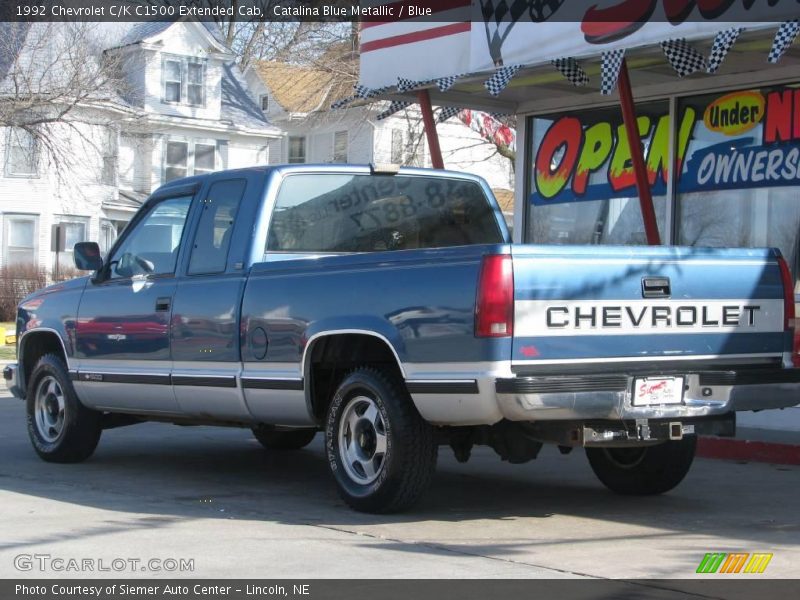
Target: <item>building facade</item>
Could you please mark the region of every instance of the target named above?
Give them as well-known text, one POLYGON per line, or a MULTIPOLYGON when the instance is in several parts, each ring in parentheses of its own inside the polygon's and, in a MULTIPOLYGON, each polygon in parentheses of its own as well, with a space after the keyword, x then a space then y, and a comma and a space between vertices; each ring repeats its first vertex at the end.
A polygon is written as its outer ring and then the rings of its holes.
MULTIPOLYGON (((112 61, 118 70, 117 89, 108 90, 102 99, 88 98, 84 105, 70 112, 62 127, 55 159, 51 148, 36 148, 37 139, 21 128, 6 127, 0 138, 0 212, 2 220, 0 265, 34 264, 49 272, 72 267, 71 248, 79 240, 97 240, 105 252, 151 191, 171 179, 227 168, 243 167, 267 162, 270 143, 284 134, 270 124, 247 90, 247 85, 230 52, 209 27, 189 19, 171 23, 98 24, 85 30, 83 42, 96 44, 96 60, 112 61), (56 252, 55 236, 58 227, 62 251, 56 252)), ((5 62, 4 78, 30 72, 30 63, 40 60, 33 52, 48 50, 46 37, 56 35, 65 24, 36 24, 22 30, 17 56, 5 62), (25 52, 33 53, 26 64, 25 52)))
MULTIPOLYGON (((248 85, 269 120, 287 133, 286 137, 274 141, 269 153, 271 163, 390 163, 424 167, 431 167, 431 162, 419 111, 413 106, 379 121, 378 116, 386 106, 380 105, 358 106, 335 110, 329 109, 333 103, 352 94, 352 87, 331 72, 273 62, 258 62, 247 69, 245 75, 248 85)), ((513 163, 508 159, 498 154, 496 148, 453 117, 437 126, 445 168, 472 173, 483 177, 493 189, 512 190, 514 185, 513 163)))

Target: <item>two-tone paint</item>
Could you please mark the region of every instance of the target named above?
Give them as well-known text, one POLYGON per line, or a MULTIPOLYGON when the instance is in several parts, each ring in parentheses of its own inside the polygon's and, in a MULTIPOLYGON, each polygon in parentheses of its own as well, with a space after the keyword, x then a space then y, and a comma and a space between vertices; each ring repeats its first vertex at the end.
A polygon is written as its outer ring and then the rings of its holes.
POLYGON ((173 275, 104 281, 89 276, 42 290, 21 302, 18 319, 20 368, 10 373, 14 394, 24 396, 26 375, 32 367, 30 349, 43 340, 62 349, 81 401, 98 410, 225 423, 311 426, 320 424, 313 408, 312 359, 316 345, 335 336, 364 336, 378 343, 394 361, 418 410, 429 422, 445 425, 493 424, 500 420, 610 419, 702 416, 796 404, 798 371, 790 368, 791 333, 784 330, 784 290, 776 251, 671 248, 555 247, 512 245, 504 220, 484 181, 464 174, 403 169, 403 175, 458 178, 480 184, 496 216, 499 234, 496 244, 352 254, 304 255, 264 252, 275 198, 286 176, 315 173, 371 175, 370 167, 297 165, 228 171, 173 182, 156 191, 145 206, 186 194, 193 199, 173 275), (246 181, 224 273, 193 275, 188 272, 190 247, 200 219, 201 204, 214 183, 231 180, 246 181), (475 335, 475 305, 483 257, 501 254, 513 257, 514 336, 490 338, 475 335), (633 407, 630 399, 634 376, 666 373, 683 375, 686 383, 685 402, 671 407, 633 407), (666 281, 670 290, 654 297, 646 285, 656 289, 666 281))

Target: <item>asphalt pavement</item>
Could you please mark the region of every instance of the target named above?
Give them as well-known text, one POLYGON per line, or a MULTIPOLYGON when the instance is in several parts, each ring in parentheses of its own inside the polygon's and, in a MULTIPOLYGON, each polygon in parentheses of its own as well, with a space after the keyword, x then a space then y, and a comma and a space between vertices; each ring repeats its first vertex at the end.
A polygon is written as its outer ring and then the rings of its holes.
POLYGON ((0 398, 0 577, 125 577, 394 578, 680 578, 693 577, 706 552, 764 552, 774 554, 764 574, 729 577, 796 577, 800 553, 800 467, 699 459, 682 485, 665 496, 645 498, 619 497, 606 490, 594 477, 581 450, 562 457, 554 447, 545 447, 537 460, 521 466, 502 463, 490 449, 476 449, 469 464, 457 464, 448 448, 441 448, 439 466, 432 489, 418 506, 402 515, 378 516, 354 513, 338 498, 324 459, 320 434, 308 449, 288 453, 264 451, 247 430, 146 424, 105 431, 95 456, 81 465, 56 465, 39 461, 27 440, 23 403, 5 395, 0 398), (118 560, 142 560, 150 569, 96 571, 118 560), (160 570, 148 560, 194 561, 181 572, 160 570), (95 571, 68 569, 88 558, 95 571))

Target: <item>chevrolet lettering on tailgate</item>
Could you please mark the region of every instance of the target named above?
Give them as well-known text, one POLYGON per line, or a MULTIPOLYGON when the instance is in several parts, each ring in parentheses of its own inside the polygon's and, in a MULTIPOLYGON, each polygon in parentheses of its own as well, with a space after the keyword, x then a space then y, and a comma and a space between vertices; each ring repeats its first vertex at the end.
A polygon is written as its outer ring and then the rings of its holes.
POLYGON ((247 427, 267 450, 303 448, 320 436, 331 476, 343 499, 358 511, 387 512, 405 509, 419 498, 433 477, 439 450, 449 447, 459 461, 467 461, 474 445, 487 445, 512 464, 533 460, 544 444, 558 445, 564 453, 583 446, 592 468, 604 485, 621 494, 660 494, 678 485, 693 463, 697 434, 735 435, 735 412, 782 408, 797 404, 800 386, 792 275, 778 250, 661 247, 545 246, 512 243, 502 214, 485 181, 465 174, 388 166, 308 165, 303 164, 224 171, 171 181, 151 195, 105 257, 92 241, 74 246, 75 265, 89 275, 37 291, 19 304, 17 317, 18 361, 3 371, 12 393, 24 400, 30 440, 42 460, 73 463, 90 457, 107 429, 154 420, 179 424, 247 427))

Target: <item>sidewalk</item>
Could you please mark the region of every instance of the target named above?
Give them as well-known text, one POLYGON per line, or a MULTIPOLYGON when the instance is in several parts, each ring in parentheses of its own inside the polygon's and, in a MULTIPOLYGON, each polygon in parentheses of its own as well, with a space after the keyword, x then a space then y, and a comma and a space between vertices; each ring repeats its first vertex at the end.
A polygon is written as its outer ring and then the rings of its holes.
POLYGON ((736 438, 724 438, 703 436, 699 439, 697 456, 705 458, 774 463, 772 464, 800 465, 800 431, 791 431, 753 428, 749 427, 737 427, 736 438))

